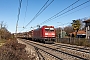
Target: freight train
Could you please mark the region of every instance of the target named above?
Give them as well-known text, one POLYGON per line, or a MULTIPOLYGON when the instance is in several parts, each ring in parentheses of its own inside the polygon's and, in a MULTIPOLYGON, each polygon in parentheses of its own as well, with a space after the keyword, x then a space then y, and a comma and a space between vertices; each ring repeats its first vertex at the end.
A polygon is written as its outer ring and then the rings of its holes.
POLYGON ((54 26, 42 26, 41 28, 35 29, 31 31, 30 31, 27 33, 25 34, 24 32, 24 37, 22 38, 30 38, 35 41, 38 41, 46 43, 54 43, 55 41, 56 34, 54 33, 56 32, 54 26))

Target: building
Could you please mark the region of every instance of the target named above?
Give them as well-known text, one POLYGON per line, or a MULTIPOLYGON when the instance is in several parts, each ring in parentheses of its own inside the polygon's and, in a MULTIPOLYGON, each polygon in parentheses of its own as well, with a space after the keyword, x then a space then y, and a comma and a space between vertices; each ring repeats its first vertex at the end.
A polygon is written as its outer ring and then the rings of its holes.
POLYGON ((86 23, 85 24, 86 30, 86 39, 90 39, 90 19, 87 20, 82 22, 86 23))
MULTIPOLYGON (((77 36, 76 37, 78 38, 85 38, 86 36, 86 32, 83 30, 79 30, 77 33, 77 36)), ((75 37, 75 34, 76 36, 76 32, 74 32, 70 33, 71 38, 72 37, 75 37)))

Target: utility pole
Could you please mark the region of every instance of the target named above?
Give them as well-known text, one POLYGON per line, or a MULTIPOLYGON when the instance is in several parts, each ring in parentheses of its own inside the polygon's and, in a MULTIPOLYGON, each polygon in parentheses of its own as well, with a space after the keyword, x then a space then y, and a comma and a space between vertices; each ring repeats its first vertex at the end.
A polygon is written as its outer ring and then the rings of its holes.
POLYGON ((0 25, 0 40, 1 38, 1 23, 0 25))
POLYGON ((3 23, 1 23, 0 26, 0 38, 1 40, 2 31, 2 27, 3 23))
MULTIPOLYGON (((63 35, 62 31, 63 31, 62 27, 60 33, 60 38, 63 38, 62 34, 63 35)), ((56 22, 62 24, 64 27, 64 24, 60 22, 56 22)), ((60 25, 59 28, 60 30, 60 25)))
POLYGON ((61 30, 61 39, 62 37, 62 28, 61 30))
POLYGON ((16 24, 16 31, 15 36, 17 39, 17 32, 18 24, 20 13, 21 6, 22 0, 19 0, 19 5, 17 18, 18 18, 16 24))
POLYGON ((1 23, 0 25, 0 30, 1 28, 1 23))
POLYGON ((15 36, 17 39, 17 32, 18 24, 18 20, 16 24, 16 29, 15 36))

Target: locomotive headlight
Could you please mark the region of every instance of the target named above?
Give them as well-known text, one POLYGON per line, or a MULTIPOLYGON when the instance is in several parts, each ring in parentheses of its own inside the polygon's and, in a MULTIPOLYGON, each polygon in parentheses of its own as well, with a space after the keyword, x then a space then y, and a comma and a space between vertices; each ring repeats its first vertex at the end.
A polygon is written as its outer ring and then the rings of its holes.
POLYGON ((48 35, 48 33, 45 33, 45 35, 48 35))
POLYGON ((52 35, 55 35, 53 32, 52 35))

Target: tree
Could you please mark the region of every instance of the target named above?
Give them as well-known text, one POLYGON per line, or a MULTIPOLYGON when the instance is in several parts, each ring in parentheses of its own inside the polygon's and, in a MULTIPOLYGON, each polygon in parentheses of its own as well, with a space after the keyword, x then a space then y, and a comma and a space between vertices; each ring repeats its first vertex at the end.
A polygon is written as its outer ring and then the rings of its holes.
POLYGON ((7 24, 4 24, 3 20, 0 24, 0 39, 5 39, 10 37, 11 33, 7 30, 6 25, 7 24))
POLYGON ((58 28, 56 28, 56 37, 59 37, 59 35, 61 31, 62 28, 60 27, 58 28))
POLYGON ((74 31, 72 27, 72 26, 69 25, 69 26, 64 27, 64 31, 68 34, 73 32, 74 31))
POLYGON ((76 20, 73 20, 73 23, 71 23, 73 28, 76 33, 75 37, 76 35, 77 37, 77 33, 79 29, 80 29, 82 24, 81 23, 80 19, 76 20))

